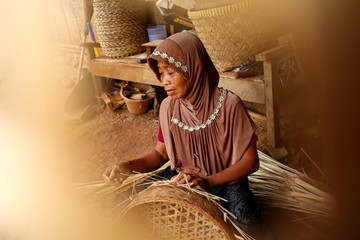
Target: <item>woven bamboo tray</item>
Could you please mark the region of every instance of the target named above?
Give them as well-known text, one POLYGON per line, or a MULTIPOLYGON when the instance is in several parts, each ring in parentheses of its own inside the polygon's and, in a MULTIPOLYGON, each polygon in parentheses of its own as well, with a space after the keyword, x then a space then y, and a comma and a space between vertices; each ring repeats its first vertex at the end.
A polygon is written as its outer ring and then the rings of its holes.
POLYGON ((145 2, 142 0, 93 0, 94 12, 96 19, 96 27, 99 38, 99 41, 103 51, 106 56, 114 58, 124 57, 136 54, 145 51, 145 48, 140 45, 147 42, 148 42, 146 27, 145 10, 145 2))
POLYGON ((129 223, 129 219, 136 222, 137 225, 141 226, 142 230, 146 229, 153 239, 169 239, 184 240, 195 239, 199 240, 203 239, 206 240, 235 239, 233 231, 229 224, 225 222, 223 213, 211 202, 205 197, 198 194, 195 194, 188 190, 164 185, 166 186, 158 186, 150 187, 137 195, 123 211, 122 221, 129 223))
POLYGON ((269 47, 269 39, 270 31, 267 17, 261 4, 262 0, 247 0, 239 3, 198 11, 189 11, 188 14, 194 25, 197 33, 204 45, 215 65, 218 71, 227 71, 248 63, 249 61, 254 60, 254 56, 269 47))

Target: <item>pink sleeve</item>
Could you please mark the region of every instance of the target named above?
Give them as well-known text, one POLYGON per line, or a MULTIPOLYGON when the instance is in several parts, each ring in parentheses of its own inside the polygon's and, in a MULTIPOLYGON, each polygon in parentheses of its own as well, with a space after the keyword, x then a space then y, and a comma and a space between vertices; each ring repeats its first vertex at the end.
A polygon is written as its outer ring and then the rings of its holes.
POLYGON ((161 127, 159 122, 158 134, 157 139, 159 142, 160 142, 164 143, 164 140, 161 127))

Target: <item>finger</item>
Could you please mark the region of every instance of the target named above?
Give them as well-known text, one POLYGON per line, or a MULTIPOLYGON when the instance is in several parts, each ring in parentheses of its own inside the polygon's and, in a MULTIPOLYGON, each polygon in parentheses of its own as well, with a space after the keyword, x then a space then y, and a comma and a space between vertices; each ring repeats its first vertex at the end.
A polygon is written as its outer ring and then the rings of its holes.
POLYGON ((103 174, 104 175, 110 176, 109 175, 111 171, 112 167, 108 167, 108 169, 107 167, 103 174))
POLYGON ((191 176, 189 175, 183 174, 181 179, 176 183, 179 184, 185 184, 189 182, 191 178, 191 176))
POLYGON ((111 181, 109 177, 107 175, 103 174, 102 176, 106 183, 110 183, 111 181))
POLYGON ((111 179, 110 178, 108 183, 112 185, 122 184, 120 183, 122 183, 124 179, 121 177, 115 177, 111 179))
POLYGON ((198 183, 197 180, 193 180, 190 185, 191 186, 197 186, 198 183))
POLYGON ((181 173, 176 174, 178 175, 172 177, 170 181, 176 183, 181 177, 181 173))
POLYGON ((182 175, 180 176, 174 181, 173 182, 177 184, 182 184, 186 183, 185 177, 186 176, 182 175))
POLYGON ((186 183, 185 176, 186 178, 186 175, 182 173, 182 175, 181 173, 178 179, 177 178, 176 184, 182 184, 186 183))
POLYGON ((117 183, 122 183, 124 179, 123 177, 117 177, 114 179, 116 182, 117 183))
POLYGON ((118 172, 119 172, 119 169, 118 165, 114 165, 111 170, 109 177, 111 179, 115 179, 118 172))
POLYGON ((174 176, 171 180, 172 182, 177 184, 183 177, 183 174, 181 173, 177 174, 179 175, 174 176))
POLYGON ((102 176, 103 178, 106 182, 110 182, 111 181, 109 177, 111 171, 111 167, 108 167, 104 172, 102 176))
POLYGON ((198 183, 197 180, 194 180, 190 182, 187 184, 191 187, 193 187, 197 186, 198 183))

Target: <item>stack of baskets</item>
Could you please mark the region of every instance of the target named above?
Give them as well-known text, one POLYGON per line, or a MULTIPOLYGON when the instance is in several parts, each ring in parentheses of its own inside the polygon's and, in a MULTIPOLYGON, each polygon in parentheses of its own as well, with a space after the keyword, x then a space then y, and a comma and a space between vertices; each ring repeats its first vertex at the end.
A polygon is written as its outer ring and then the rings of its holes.
POLYGON ((145 11, 145 2, 142 0, 93 0, 94 14, 96 18, 96 27, 99 38, 99 41, 105 55, 113 58, 124 57, 142 52, 146 50, 140 45, 148 41, 147 37, 145 11))
POLYGON ((201 10, 197 10, 189 11, 188 14, 194 25, 197 33, 206 48, 218 71, 225 71, 230 70, 242 65, 249 63, 249 61, 254 60, 255 55, 270 47, 269 43, 270 33, 269 23, 262 5, 262 0, 244 0, 233 4, 201 10))

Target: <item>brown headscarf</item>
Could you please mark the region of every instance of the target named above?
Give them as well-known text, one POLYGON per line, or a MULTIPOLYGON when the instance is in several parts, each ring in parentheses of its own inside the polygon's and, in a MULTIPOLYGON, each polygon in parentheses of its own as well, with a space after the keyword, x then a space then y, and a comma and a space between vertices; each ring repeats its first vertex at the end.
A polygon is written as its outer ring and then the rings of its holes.
POLYGON ((193 33, 183 32, 172 35, 162 42, 149 57, 149 65, 160 81, 160 77, 157 62, 160 61, 167 64, 184 76, 187 81, 189 92, 185 99, 172 99, 168 96, 162 103, 160 109, 160 123, 168 156, 171 161, 172 168, 178 170, 191 170, 203 177, 222 171, 241 159, 252 138, 254 131, 252 122, 240 98, 231 92, 217 87, 219 79, 219 75, 201 41, 193 33))

